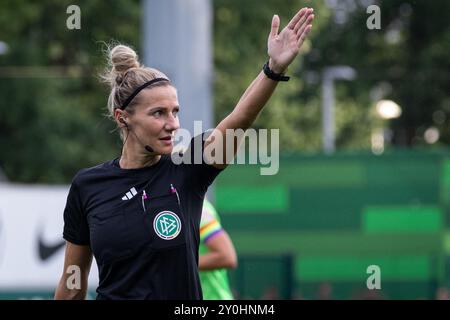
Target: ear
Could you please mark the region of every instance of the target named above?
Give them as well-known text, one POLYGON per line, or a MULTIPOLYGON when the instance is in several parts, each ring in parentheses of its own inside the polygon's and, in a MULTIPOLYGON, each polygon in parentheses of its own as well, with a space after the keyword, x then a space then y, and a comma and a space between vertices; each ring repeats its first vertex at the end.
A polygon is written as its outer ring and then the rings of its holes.
POLYGON ((116 109, 114 113, 114 117, 119 127, 123 128, 127 126, 127 120, 126 122, 125 112, 121 111, 123 110, 116 109))

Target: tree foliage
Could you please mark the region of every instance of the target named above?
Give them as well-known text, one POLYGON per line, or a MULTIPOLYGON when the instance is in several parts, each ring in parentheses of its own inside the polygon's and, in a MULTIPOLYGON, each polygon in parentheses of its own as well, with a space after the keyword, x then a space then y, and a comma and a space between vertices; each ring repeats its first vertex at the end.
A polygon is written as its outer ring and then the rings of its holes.
POLYGON ((99 82, 98 75, 105 66, 103 50, 112 39, 134 45, 138 45, 140 8, 139 1, 117 0, 109 2, 99 0, 79 1, 78 4, 81 9, 81 30, 67 30, 66 20, 69 16, 65 11, 72 1, 47 0, 38 2, 5 0, 0 3, 1 40, 8 44, 9 52, 0 58, 0 93, 3 98, 0 101, 0 143, 1 149, 0 166, 11 180, 23 182, 38 182, 55 183, 68 182, 80 168, 94 165, 120 153, 120 145, 116 135, 109 134, 114 127, 105 117, 108 89, 99 82))
MULTIPOLYGON (((423 136, 426 129, 433 126, 441 132, 440 144, 447 145, 450 139, 450 131, 447 120, 450 109, 450 54, 450 1, 405 0, 371 1, 381 7, 382 30, 369 30, 366 26, 368 1, 360 0, 315 1, 299 0, 214 0, 214 102, 216 122, 228 114, 267 59, 267 39, 273 14, 279 14, 283 28, 292 15, 302 6, 312 6, 316 13, 314 28, 299 57, 287 72, 292 76, 290 82, 281 84, 255 124, 256 128, 280 128, 281 151, 317 152, 321 150, 321 73, 327 66, 348 65, 357 71, 357 80, 336 82, 336 129, 338 150, 369 150, 371 131, 379 122, 373 112, 374 100, 382 98, 395 100, 404 110, 399 119, 383 124, 392 128, 394 144, 398 146, 415 146, 425 144, 423 136)), ((110 134, 115 126, 105 118, 108 89, 100 83, 97 76, 105 66, 103 52, 104 44, 114 40, 130 44, 140 51, 141 2, 137 0, 83 0, 76 3, 82 10, 81 30, 66 29, 67 8, 73 1, 51 0, 33 1, 21 0, 1 0, 0 5, 0 40, 8 44, 10 50, 0 58, 0 166, 11 180, 23 182, 67 183, 80 168, 95 165, 120 154, 120 142, 117 134, 110 134)))

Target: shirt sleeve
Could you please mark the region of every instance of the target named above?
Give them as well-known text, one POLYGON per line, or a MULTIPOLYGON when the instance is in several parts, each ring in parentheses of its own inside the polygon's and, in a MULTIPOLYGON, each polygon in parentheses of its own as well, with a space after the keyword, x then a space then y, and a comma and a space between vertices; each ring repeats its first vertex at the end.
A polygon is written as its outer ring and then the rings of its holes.
POLYGON ((82 208, 82 204, 77 184, 73 181, 68 194, 66 205, 64 211, 64 225, 63 238, 68 241, 75 244, 80 245, 90 245, 90 238, 88 225, 86 216, 82 208))
POLYGON ((207 132, 197 136, 192 139, 188 148, 185 153, 184 160, 187 181, 195 185, 192 187, 198 187, 202 193, 206 193, 208 187, 212 184, 215 179, 223 170, 215 167, 212 165, 205 162, 203 158, 204 144, 206 138, 207 132))
POLYGON ((202 213, 200 227, 200 242, 205 243, 216 235, 222 232, 223 230, 219 220, 215 211, 210 205, 206 205, 206 200, 202 210, 202 213))

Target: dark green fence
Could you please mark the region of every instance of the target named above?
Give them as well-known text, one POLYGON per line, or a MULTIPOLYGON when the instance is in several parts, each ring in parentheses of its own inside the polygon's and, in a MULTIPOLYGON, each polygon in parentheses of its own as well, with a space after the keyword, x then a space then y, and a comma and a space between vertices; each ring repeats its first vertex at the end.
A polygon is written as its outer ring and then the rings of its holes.
POLYGON ((446 256, 450 246, 446 232, 449 224, 450 190, 450 153, 446 151, 427 153, 415 151, 404 151, 377 156, 369 154, 349 154, 304 156, 294 155, 282 157, 278 174, 274 176, 261 176, 257 165, 232 165, 218 179, 216 190, 216 205, 222 216, 224 225, 231 235, 239 253, 241 266, 231 274, 233 286, 240 295, 250 298, 259 298, 270 292, 274 295, 276 286, 279 298, 316 298, 320 284, 332 284, 334 298, 351 298, 374 297, 393 299, 433 298, 436 287, 446 284, 446 256), (366 285, 368 265, 378 265, 381 270, 382 290, 368 292, 366 285), (279 265, 270 269, 277 282, 273 284, 266 280, 271 277, 261 262, 266 257, 266 263, 279 265), (278 276, 287 270, 293 274, 283 277, 278 276))

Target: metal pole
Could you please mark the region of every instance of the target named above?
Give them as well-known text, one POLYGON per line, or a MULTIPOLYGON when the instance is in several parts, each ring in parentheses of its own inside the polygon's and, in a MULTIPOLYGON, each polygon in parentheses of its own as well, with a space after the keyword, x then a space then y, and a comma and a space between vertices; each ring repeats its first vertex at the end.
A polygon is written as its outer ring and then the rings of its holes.
POLYGON ((323 136, 322 134, 323 149, 326 154, 332 154, 335 150, 335 127, 334 104, 334 85, 332 80, 328 78, 325 78, 322 83, 322 116, 323 136))
POLYGON ((337 80, 352 80, 356 77, 356 73, 354 69, 348 66, 332 66, 324 69, 322 76, 322 135, 323 151, 327 154, 332 154, 335 150, 335 104, 334 81, 337 80))
MULTIPOLYGON (((194 121, 201 121, 203 132, 214 127, 213 118, 212 88, 213 72, 212 45, 212 8, 210 0, 143 0, 143 21, 142 28, 143 60, 145 65, 156 68, 165 73, 171 80, 177 89, 180 106, 180 124, 182 128, 189 130, 192 136, 200 132, 194 132, 194 121)), ((208 193, 208 199, 214 203, 214 187, 210 186, 208 193)), ((188 141, 182 141, 183 147, 187 147, 188 141)))
POLYGON ((182 127, 189 130, 193 135, 194 121, 202 121, 202 127, 203 131, 213 127, 212 89, 212 72, 213 68, 211 48, 212 38, 212 8, 209 0, 143 0, 143 61, 147 66, 156 68, 168 75, 177 88, 180 105, 180 122, 182 127))

